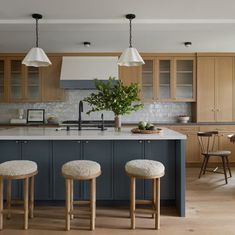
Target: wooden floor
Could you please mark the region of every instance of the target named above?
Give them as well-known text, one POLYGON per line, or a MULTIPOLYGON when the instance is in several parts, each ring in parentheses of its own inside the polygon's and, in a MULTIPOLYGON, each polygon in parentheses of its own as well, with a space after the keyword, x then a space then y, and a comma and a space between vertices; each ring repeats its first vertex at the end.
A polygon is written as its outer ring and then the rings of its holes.
POLYGON ((29 231, 21 230, 23 223, 23 216, 17 215, 13 215, 12 220, 4 220, 4 230, 0 232, 1 235, 79 235, 88 235, 92 234, 99 235, 117 235, 121 234, 140 235, 151 235, 155 234, 166 235, 182 235, 186 234, 201 235, 230 235, 235 234, 235 167, 233 171, 234 178, 229 179, 229 184, 225 186, 223 175, 209 173, 200 179, 197 178, 199 169, 195 168, 187 168, 187 189, 186 196, 187 200, 186 204, 187 208, 186 214, 186 218, 177 217, 174 208, 162 208, 161 213, 161 229, 157 231, 153 229, 154 225, 154 220, 149 218, 137 218, 136 224, 137 230, 129 230, 130 222, 128 216, 128 211, 125 209, 98 208, 97 213, 96 226, 96 230, 92 232, 87 229, 89 224, 88 220, 82 219, 76 219, 72 221, 71 226, 72 230, 68 232, 64 232, 64 221, 63 216, 64 210, 60 207, 55 207, 45 208, 37 207, 35 213, 35 218, 29 220, 29 231))

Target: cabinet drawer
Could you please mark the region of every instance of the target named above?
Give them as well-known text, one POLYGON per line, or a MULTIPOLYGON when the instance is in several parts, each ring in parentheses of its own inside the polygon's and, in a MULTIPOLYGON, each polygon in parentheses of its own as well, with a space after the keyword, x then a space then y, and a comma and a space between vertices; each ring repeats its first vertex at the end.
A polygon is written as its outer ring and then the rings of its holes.
POLYGON ((175 131, 183 133, 190 132, 198 132, 199 130, 199 126, 173 126, 168 128, 171 129, 175 131))
POLYGON ((208 125, 210 126, 200 126, 200 131, 213 131, 213 130, 221 132, 228 132, 232 133, 235 132, 235 126, 231 125, 233 126, 227 125, 216 125, 218 126, 212 125, 208 125))

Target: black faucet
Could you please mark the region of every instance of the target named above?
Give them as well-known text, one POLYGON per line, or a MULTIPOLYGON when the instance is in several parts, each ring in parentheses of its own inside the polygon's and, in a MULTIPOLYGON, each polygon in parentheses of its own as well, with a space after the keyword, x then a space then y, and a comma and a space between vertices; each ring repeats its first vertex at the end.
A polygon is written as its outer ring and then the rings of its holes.
POLYGON ((79 103, 79 109, 78 124, 78 130, 81 130, 82 128, 82 119, 81 114, 83 111, 83 103, 81 100, 79 103))

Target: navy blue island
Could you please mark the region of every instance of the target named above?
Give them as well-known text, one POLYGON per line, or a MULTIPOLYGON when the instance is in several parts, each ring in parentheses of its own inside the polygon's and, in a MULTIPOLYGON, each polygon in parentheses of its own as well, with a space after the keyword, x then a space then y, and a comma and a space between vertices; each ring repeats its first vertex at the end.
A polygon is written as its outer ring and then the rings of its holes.
MULTIPOLYGON (((31 160, 37 162, 39 173, 36 177, 35 182, 35 200, 38 201, 58 203, 64 199, 64 180, 61 175, 61 166, 66 162, 73 160, 80 159, 93 160, 99 162, 102 168, 102 175, 97 178, 97 204, 118 205, 127 205, 129 198, 129 177, 126 176, 124 169, 125 163, 133 159, 148 159, 160 161, 164 164, 166 169, 165 176, 161 178, 161 205, 166 205, 176 206, 179 216, 185 216, 185 148, 186 136, 163 127, 163 132, 159 134, 132 134, 129 128, 123 128, 121 132, 115 132, 112 127, 106 131, 92 130, 72 131, 57 131, 53 128, 29 127, 15 127, 0 130, 0 162, 20 159, 31 160)), ((147 199, 151 197, 151 188, 148 181, 137 181, 136 194, 139 199, 147 199)), ((89 195, 89 188, 86 182, 75 184, 75 198, 87 199, 89 195)), ((12 193, 13 197, 21 197, 22 193, 22 184, 14 182, 13 192, 12 193)))

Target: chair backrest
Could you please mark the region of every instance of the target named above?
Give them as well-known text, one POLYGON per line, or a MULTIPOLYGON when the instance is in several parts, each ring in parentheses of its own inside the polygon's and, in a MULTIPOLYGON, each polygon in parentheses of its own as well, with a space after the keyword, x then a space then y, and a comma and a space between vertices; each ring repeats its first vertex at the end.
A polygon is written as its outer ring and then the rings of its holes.
POLYGON ((215 145, 215 141, 218 136, 218 131, 209 131, 207 132, 199 132, 197 133, 198 139, 200 145, 201 153, 206 154, 209 152, 214 151, 215 145))

